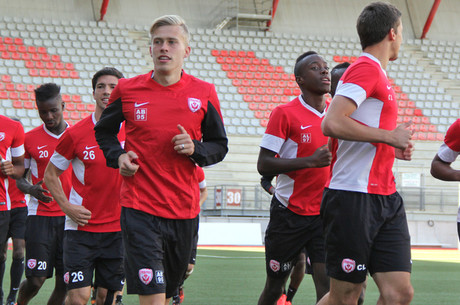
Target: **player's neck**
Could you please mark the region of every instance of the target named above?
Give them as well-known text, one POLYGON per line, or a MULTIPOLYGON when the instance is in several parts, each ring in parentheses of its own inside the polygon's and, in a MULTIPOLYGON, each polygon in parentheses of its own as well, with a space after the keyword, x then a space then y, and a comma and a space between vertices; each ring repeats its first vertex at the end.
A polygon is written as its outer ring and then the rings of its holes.
POLYGON ((365 48, 363 51, 372 55, 378 59, 383 69, 386 71, 390 56, 390 50, 387 43, 384 41, 381 42, 376 44, 365 48))
POLYGON ((94 114, 94 119, 95 117, 96 122, 98 122, 102 114, 103 111, 104 110, 96 106, 94 114))
POLYGON ((52 129, 48 129, 49 131, 50 132, 56 135, 58 135, 62 134, 67 127, 67 123, 63 120, 62 120, 59 126, 56 127, 52 129))
POLYGON ((169 86, 174 84, 180 81, 181 77, 181 70, 177 71, 173 71, 170 73, 166 73, 162 71, 155 71, 152 78, 158 83, 163 86, 169 86))
POLYGON ((324 95, 321 95, 313 94, 309 92, 303 92, 302 95, 302 97, 305 102, 306 103, 321 113, 323 112, 326 106, 324 95))

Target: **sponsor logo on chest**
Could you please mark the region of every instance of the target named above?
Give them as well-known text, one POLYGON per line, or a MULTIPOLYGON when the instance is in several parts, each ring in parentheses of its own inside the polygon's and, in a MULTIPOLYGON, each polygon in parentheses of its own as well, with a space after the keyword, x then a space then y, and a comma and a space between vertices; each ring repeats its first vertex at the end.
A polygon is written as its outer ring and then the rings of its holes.
POLYGON ((5 132, 0 132, 0 141, 3 141, 5 138, 5 132))

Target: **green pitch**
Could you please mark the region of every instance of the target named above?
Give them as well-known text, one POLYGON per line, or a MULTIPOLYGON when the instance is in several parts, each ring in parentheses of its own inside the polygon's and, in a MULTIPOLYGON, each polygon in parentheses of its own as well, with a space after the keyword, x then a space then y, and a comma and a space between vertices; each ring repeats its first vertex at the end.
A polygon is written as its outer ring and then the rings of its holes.
MULTIPOLYGON (((206 304, 233 305, 256 304, 265 282, 265 274, 264 253, 256 252, 199 249, 195 271, 185 283, 185 296, 184 305, 202 305, 206 304)), ((460 264, 456 263, 431 262, 418 260, 414 260, 413 265, 412 282, 415 289, 415 297, 411 304, 418 305, 434 304, 439 305, 447 305, 460 304, 460 292, 458 288, 460 281, 460 264)), ((313 283, 310 276, 306 275, 294 299, 293 304, 315 304, 315 297, 313 283)), ((54 279, 48 279, 36 297, 32 300, 31 305, 41 305, 45 304, 54 285, 54 279)), ((370 278, 364 304, 376 304, 378 292, 374 282, 370 278)), ((5 294, 9 292, 9 268, 11 251, 8 251, 8 262, 3 287, 5 294)), ((138 296, 126 295, 122 298, 125 305, 133 305, 138 304, 138 296)))

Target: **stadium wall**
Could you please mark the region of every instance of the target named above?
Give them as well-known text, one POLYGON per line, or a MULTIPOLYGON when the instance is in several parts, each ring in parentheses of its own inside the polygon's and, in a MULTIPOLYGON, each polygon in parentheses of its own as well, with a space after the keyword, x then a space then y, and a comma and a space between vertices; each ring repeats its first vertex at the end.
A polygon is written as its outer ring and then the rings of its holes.
MULTIPOLYGON (((272 31, 318 35, 356 37, 355 21, 359 13, 364 6, 373 1, 369 0, 338 1, 334 0, 281 0, 279 4, 272 26, 272 31)), ((161 1, 129 0, 111 0, 105 17, 106 21, 123 23, 149 27, 153 19, 164 14, 178 14, 183 16, 191 27, 209 28, 215 16, 225 13, 225 4, 233 1, 215 1, 197 0, 183 1, 179 0, 161 1)), ((1 15, 34 18, 85 20, 89 21, 98 19, 102 0, 43 0, 39 1, 27 0, 0 0, 1 15)), ((460 32, 458 25, 458 17, 460 13, 460 7, 457 0, 443 0, 440 5, 427 37, 430 39, 459 40, 460 32)), ((403 12, 404 32, 406 38, 419 38, 433 3, 432 0, 390 0, 403 12)), ((240 4, 245 3, 252 3, 252 0, 240 0, 240 4)))

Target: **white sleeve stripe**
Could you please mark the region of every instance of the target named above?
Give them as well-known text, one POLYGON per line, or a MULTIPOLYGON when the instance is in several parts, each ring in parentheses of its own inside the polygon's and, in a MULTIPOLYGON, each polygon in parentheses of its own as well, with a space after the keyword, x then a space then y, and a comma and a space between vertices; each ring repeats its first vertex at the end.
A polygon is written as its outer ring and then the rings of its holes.
POLYGON ((441 160, 445 162, 450 163, 454 162, 459 154, 459 152, 455 152, 444 143, 443 142, 438 151, 438 155, 441 160))
POLYGON ((63 171, 65 171, 69 166, 71 162, 72 161, 68 160, 64 157, 55 151, 49 161, 59 169, 63 171))
POLYGON ((348 98, 353 100, 357 105, 359 107, 360 104, 365 100, 366 100, 366 92, 363 88, 358 85, 351 83, 345 83, 336 89, 336 95, 340 95, 348 98))
POLYGON ((263 136, 260 146, 261 147, 272 151, 276 153, 280 153, 281 148, 285 142, 285 139, 269 134, 265 133, 263 136))
POLYGON ((23 155, 24 155, 25 151, 24 149, 24 145, 21 145, 17 147, 11 147, 11 153, 12 157, 19 157, 23 155))
POLYGON ((199 188, 201 189, 206 188, 207 184, 206 186, 206 180, 202 180, 204 181, 199 182, 199 188))

